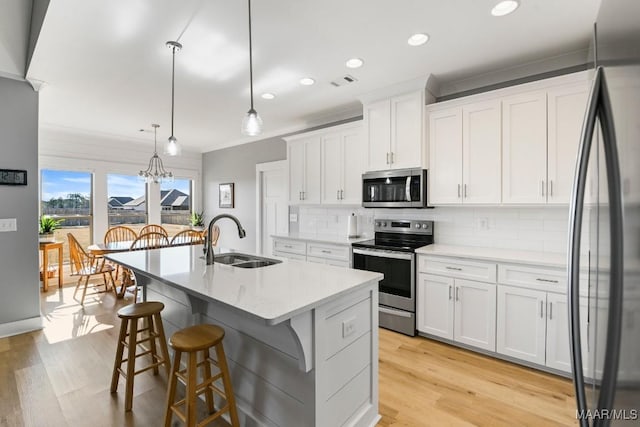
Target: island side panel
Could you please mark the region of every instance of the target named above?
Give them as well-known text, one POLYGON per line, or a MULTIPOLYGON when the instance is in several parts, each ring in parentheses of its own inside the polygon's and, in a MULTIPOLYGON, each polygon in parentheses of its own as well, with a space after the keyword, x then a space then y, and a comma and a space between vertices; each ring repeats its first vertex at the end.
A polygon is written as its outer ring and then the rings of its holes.
POLYGON ((316 415, 315 426, 374 426, 379 419, 378 406, 378 285, 377 280, 365 288, 342 297, 335 301, 323 305, 315 310, 314 319, 316 342, 315 350, 316 388, 316 415))
POLYGON ((193 315, 189 299, 183 291, 159 282, 145 278, 147 300, 159 301, 166 304, 162 314, 167 336, 179 329, 198 323, 209 323, 219 325, 225 329, 224 346, 230 369, 242 426, 299 426, 301 421, 312 426, 315 408, 314 393, 315 370, 307 373, 300 371, 296 344, 289 328, 284 324, 269 326, 255 318, 226 306, 212 302, 206 302, 202 313, 193 315))

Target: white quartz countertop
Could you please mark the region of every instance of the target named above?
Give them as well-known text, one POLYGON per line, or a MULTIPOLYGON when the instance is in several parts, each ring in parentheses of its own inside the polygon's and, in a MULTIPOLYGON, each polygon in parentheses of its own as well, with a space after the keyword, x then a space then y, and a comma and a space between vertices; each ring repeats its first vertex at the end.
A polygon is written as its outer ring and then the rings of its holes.
MULTIPOLYGON (((217 263, 207 266, 202 256, 202 245, 193 245, 150 250, 137 251, 109 254, 107 258, 127 267, 138 273, 179 289, 198 298, 209 301, 222 303, 264 320, 269 325, 277 324, 343 295, 377 282, 383 278, 383 274, 378 273, 280 258, 282 263, 259 268, 247 269, 217 263)), ((216 254, 221 253, 233 252, 232 250, 216 248, 216 254)))
POLYGON ((533 251, 527 251, 478 247, 432 244, 415 250, 417 253, 423 255, 446 256, 467 258, 524 264, 531 264, 535 265, 566 268, 567 264, 567 258, 565 254, 533 251))
POLYGON ((310 241, 314 242, 347 245, 352 245, 350 244, 372 239, 374 237, 366 236, 362 236, 354 238, 350 238, 346 236, 338 236, 297 233, 281 233, 272 235, 270 236, 274 238, 280 238, 298 240, 310 241))

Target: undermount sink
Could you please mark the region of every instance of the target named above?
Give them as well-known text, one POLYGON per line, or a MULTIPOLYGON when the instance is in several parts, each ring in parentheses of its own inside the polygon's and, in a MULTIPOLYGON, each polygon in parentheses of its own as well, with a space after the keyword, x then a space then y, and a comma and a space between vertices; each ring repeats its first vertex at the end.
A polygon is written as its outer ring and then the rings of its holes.
POLYGON ((214 262, 234 266, 232 267, 249 268, 259 268, 283 262, 279 260, 260 257, 241 253, 225 253, 214 256, 214 262))

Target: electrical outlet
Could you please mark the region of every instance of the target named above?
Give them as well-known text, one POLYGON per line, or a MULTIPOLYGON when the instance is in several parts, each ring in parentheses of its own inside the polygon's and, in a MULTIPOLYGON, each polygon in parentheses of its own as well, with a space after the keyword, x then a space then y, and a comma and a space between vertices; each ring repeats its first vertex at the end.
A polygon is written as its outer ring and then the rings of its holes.
POLYGON ((289 217, 289 222, 296 223, 294 222, 298 222, 298 215, 296 214, 290 214, 289 217))
POLYGON ((489 227, 489 223, 488 218, 486 218, 482 217, 484 218, 478 218, 477 222, 478 226, 479 229, 483 230, 487 230, 489 227))
POLYGON ((8 232, 17 231, 17 222, 16 218, 10 218, 8 219, 0 219, 0 232, 8 232))
POLYGON ((355 333, 356 329, 356 319, 357 318, 353 317, 351 318, 343 321, 342 324, 342 334, 343 338, 345 338, 355 333))

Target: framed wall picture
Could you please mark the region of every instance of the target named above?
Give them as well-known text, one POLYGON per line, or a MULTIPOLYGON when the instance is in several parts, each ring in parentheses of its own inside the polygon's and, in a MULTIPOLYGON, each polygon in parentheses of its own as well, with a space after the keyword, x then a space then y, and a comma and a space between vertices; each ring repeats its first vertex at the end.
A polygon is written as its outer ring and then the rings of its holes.
POLYGON ((220 183, 219 186, 219 208, 234 208, 234 183, 220 183))

